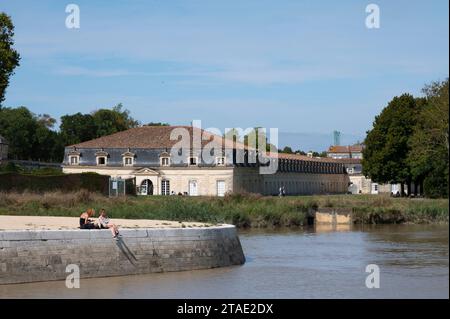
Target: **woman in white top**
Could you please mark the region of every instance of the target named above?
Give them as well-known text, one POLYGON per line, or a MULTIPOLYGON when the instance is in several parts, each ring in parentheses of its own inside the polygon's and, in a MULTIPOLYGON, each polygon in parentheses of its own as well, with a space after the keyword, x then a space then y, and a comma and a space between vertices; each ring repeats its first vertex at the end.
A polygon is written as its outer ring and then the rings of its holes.
POLYGON ((98 225, 99 225, 101 229, 110 229, 112 233, 113 237, 113 238, 117 238, 117 237, 119 234, 118 227, 114 224, 111 223, 109 218, 106 213, 105 209, 101 209, 100 212, 100 214, 98 220, 98 225))

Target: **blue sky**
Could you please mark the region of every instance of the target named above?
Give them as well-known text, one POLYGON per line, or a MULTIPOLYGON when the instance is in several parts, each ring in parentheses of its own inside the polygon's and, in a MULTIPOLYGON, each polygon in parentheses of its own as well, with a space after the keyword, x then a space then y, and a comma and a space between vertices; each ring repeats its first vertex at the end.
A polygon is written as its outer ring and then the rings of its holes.
POLYGON ((190 1, 136 0, 120 1, 0 0, 0 10, 10 14, 16 27, 16 47, 22 56, 21 65, 11 80, 4 105, 9 106, 27 105, 34 113, 48 113, 57 118, 67 113, 88 112, 101 107, 111 107, 121 101, 141 123, 160 121, 176 124, 187 124, 196 119, 201 119, 204 127, 216 127, 222 130, 231 127, 278 127, 280 132, 280 146, 288 144, 296 148, 322 150, 332 144, 332 130, 342 131, 342 143, 352 143, 363 139, 374 118, 393 96, 406 92, 419 95, 424 84, 449 77, 448 0, 416 1, 407 0, 371 1, 356 0, 338 1, 268 1, 264 0, 190 1), (381 10, 381 29, 366 29, 366 6, 370 3, 377 3, 381 10), (68 3, 78 4, 81 11, 81 29, 67 29, 65 8, 68 3))

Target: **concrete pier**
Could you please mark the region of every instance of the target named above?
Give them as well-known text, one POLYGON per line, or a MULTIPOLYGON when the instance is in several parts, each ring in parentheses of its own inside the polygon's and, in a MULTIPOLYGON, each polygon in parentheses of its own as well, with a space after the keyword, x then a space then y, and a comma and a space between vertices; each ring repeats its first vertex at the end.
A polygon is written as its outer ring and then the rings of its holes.
POLYGON ((127 229, 121 230, 122 237, 118 240, 112 239, 110 230, 42 230, 0 231, 0 284, 20 283, 41 281, 64 280, 69 275, 66 271, 68 265, 74 264, 79 266, 81 278, 103 277, 201 269, 239 265, 245 263, 245 257, 235 227, 231 225, 223 225, 205 228, 148 229, 127 229))

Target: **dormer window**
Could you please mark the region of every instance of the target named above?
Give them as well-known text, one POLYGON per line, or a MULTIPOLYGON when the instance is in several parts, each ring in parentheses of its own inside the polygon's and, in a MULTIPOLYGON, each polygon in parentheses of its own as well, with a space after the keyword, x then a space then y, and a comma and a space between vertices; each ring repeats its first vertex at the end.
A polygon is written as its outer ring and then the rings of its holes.
POLYGON ((196 166, 198 162, 197 159, 197 157, 189 157, 189 166, 196 166))
POLYGON ((102 150, 95 153, 96 157, 96 162, 98 166, 106 166, 107 164, 108 153, 106 152, 102 149, 102 150))
POLYGON ((170 154, 168 152, 164 152, 160 154, 160 166, 170 166, 171 161, 170 160, 170 154))
POLYGON ((107 160, 106 156, 97 156, 97 165, 101 166, 104 165, 102 166, 106 165, 107 161, 107 160))
POLYGON ((170 158, 168 157, 162 157, 161 160, 161 166, 170 166, 170 158))
POLYGON ((216 157, 216 165, 219 166, 225 166, 225 157, 216 157))
POLYGON ((79 165, 81 153, 74 147, 73 150, 69 151, 68 154, 68 161, 69 165, 79 165))
POLYGON ((123 160, 124 166, 133 166, 134 164, 134 158, 132 157, 124 157, 123 160))
POLYGON ((129 148, 128 151, 122 154, 123 161, 123 165, 126 166, 133 166, 134 164, 135 154, 129 151, 131 150, 129 148))
POLYGON ((69 164, 72 165, 79 165, 79 155, 70 155, 69 158, 69 164))

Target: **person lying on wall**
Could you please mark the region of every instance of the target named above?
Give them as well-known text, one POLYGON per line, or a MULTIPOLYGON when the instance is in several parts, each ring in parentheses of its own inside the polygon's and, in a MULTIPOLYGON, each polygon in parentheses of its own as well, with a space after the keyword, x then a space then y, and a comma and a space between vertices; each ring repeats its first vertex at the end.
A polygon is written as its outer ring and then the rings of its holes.
POLYGON ((83 212, 80 216, 80 229, 99 229, 100 227, 90 219, 91 217, 95 216, 95 210, 91 208, 90 208, 85 212, 83 212))

